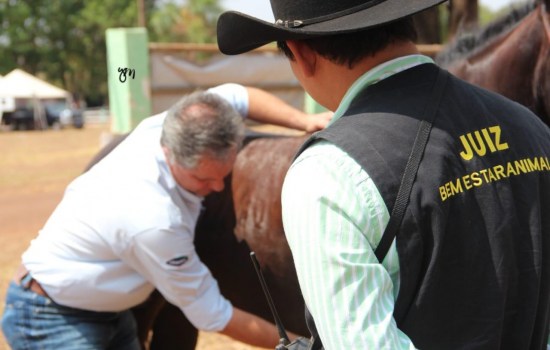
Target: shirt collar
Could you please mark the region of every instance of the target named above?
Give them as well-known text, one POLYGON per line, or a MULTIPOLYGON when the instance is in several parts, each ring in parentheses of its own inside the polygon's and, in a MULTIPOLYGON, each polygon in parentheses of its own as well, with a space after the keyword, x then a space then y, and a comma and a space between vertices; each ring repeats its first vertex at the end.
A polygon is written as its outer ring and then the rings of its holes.
POLYGON ((330 125, 340 118, 347 110, 351 103, 360 92, 367 87, 395 74, 418 65, 428 63, 435 63, 430 57, 424 55, 416 54, 415 55, 411 55, 399 57, 376 66, 362 75, 362 76, 353 83, 344 96, 334 115, 329 124, 330 125))

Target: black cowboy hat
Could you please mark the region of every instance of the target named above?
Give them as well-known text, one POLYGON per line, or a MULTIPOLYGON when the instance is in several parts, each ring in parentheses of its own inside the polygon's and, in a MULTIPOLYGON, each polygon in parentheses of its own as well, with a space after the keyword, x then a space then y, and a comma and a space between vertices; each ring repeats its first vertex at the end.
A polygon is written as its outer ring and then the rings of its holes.
POLYGON ((273 13, 276 20, 274 24, 234 11, 229 11, 222 14, 218 20, 217 27, 218 46, 221 52, 230 55, 240 54, 251 50, 273 41, 296 39, 303 39, 340 33, 353 32, 391 22, 416 13, 441 3, 447 0, 270 0, 273 13))

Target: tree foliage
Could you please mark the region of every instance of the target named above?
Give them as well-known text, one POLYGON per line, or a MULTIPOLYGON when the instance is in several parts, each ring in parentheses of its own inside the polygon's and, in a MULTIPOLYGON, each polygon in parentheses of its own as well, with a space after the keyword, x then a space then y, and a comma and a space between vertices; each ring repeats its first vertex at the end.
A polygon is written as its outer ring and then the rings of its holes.
MULTIPOLYGON (((106 32, 107 28, 128 27, 136 27, 138 23, 138 2, 134 0, 53 0, 48 1, 32 0, 0 0, 0 74, 5 75, 15 68, 19 68, 66 89, 83 98, 91 105, 105 103, 107 95, 106 32)), ((217 0, 192 0, 179 4, 158 0, 142 0, 145 5, 146 18, 150 40, 161 41, 214 42, 215 38, 215 20, 221 11, 217 0)))
POLYGON ((222 9, 217 0, 188 0, 184 7, 174 2, 168 2, 156 9, 153 13, 150 20, 149 29, 150 40, 154 42, 178 42, 201 43, 214 43, 216 39, 216 33, 215 31, 217 18, 222 11, 222 9))

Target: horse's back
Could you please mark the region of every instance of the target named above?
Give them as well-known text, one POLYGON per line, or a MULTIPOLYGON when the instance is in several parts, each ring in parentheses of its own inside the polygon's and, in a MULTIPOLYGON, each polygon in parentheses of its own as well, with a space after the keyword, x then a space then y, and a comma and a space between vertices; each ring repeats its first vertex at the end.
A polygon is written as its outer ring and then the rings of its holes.
POLYGON ((255 134, 245 140, 245 147, 239 152, 231 175, 226 181, 226 187, 222 192, 209 195, 205 199, 203 212, 197 224, 195 242, 200 258, 209 268, 218 281, 222 294, 238 307, 272 321, 272 316, 250 259, 250 252, 254 250, 264 271, 264 275, 283 323, 289 330, 303 334, 308 333, 303 315, 304 303, 300 291, 290 251, 284 233, 282 224, 280 195, 285 174, 295 154, 306 137, 286 137, 274 135, 255 134))
MULTIPOLYGON (((283 137, 276 135, 251 132, 246 135, 243 149, 238 154, 233 173, 225 179, 226 186, 223 191, 208 195, 203 202, 203 210, 197 222, 195 233, 195 244, 198 255, 217 280, 222 294, 236 306, 272 322, 273 318, 250 258, 250 250, 258 250, 257 256, 260 263, 265 269, 265 276, 283 324, 290 330, 302 334, 308 334, 303 315, 304 306, 289 250, 282 227, 280 196, 283 179, 296 151, 303 141, 304 137, 283 137), (253 225, 249 225, 255 214, 260 220, 253 225), (254 200, 261 197, 260 201, 254 200)), ((162 339, 156 339, 156 344, 166 348, 192 349, 186 344, 184 339, 194 339, 196 332, 175 306, 169 304, 162 307, 171 313, 161 313, 162 325, 169 324, 176 325, 173 330, 162 339)), ((112 151, 125 139, 127 135, 118 135, 97 153, 86 167, 85 171, 89 169, 112 151)), ((154 322, 149 318, 159 310, 149 314, 145 309, 139 322, 141 333, 147 335, 154 322)))

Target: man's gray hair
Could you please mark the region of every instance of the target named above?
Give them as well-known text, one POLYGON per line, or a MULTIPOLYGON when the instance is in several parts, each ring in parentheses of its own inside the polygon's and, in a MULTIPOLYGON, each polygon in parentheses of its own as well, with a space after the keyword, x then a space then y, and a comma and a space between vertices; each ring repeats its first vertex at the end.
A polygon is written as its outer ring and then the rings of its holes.
POLYGON ((241 115, 224 99, 217 94, 198 91, 183 98, 170 108, 164 121, 160 144, 169 149, 170 161, 186 168, 192 168, 196 167, 200 159, 204 155, 221 160, 225 159, 230 150, 241 147, 244 134, 244 124, 241 115))

